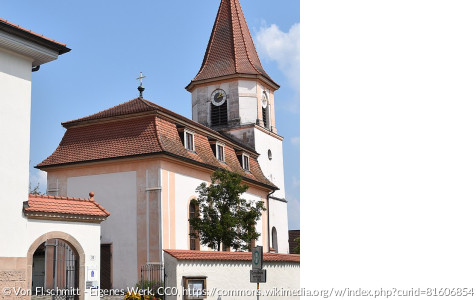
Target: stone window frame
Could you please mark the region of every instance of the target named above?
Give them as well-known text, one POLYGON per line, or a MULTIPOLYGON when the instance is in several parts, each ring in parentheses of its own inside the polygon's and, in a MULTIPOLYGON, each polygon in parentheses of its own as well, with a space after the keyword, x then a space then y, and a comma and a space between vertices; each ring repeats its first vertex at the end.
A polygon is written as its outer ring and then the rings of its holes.
POLYGON ((195 152, 195 143, 194 138, 195 140, 194 134, 195 133, 187 129, 184 129, 184 146, 186 150, 195 152), (189 142, 188 135, 191 135, 191 140, 192 144, 191 146, 193 147, 190 147, 189 142))
POLYGON ((207 299, 206 294, 203 295, 198 297, 190 296, 186 293, 188 293, 187 288, 188 290, 188 282, 192 280, 201 281, 203 281, 203 291, 206 291, 207 289, 207 277, 205 276, 183 276, 182 280, 183 284, 183 287, 186 292, 184 296, 184 299, 187 300, 198 300, 207 299))

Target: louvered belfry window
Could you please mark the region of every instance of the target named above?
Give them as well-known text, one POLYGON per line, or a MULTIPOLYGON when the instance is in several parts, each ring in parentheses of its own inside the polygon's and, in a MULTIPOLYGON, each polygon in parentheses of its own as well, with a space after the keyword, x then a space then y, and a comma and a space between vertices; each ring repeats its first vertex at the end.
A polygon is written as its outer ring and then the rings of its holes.
POLYGON ((223 101, 225 102, 218 106, 217 106, 212 103, 211 108, 211 126, 214 126, 225 125, 228 123, 227 116, 227 101, 223 101))
POLYGON ((267 112, 267 108, 262 107, 262 111, 263 123, 265 128, 268 128, 267 112))

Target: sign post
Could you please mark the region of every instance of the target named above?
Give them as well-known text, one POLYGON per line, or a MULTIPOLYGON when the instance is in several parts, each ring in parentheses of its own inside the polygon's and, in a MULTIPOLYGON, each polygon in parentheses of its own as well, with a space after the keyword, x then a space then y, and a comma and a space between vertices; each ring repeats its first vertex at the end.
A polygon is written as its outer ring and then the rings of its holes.
POLYGON ((257 300, 259 300, 259 293, 260 295, 259 287, 259 283, 261 282, 265 283, 266 281, 266 270, 262 270, 263 258, 263 248, 262 246, 252 247, 252 270, 250 270, 250 282, 253 283, 257 283, 257 300))

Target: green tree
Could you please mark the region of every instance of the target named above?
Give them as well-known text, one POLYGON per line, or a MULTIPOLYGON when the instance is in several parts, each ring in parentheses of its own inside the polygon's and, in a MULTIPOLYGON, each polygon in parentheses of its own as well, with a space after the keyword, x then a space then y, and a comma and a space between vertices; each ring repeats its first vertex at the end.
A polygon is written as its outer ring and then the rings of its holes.
POLYGON ((251 241, 257 239, 260 235, 256 230, 257 221, 261 218, 261 214, 265 209, 263 201, 252 202, 241 198, 241 195, 248 189, 247 185, 242 183, 242 179, 241 175, 227 171, 221 170, 217 170, 211 176, 211 184, 202 183, 197 188, 198 198, 191 201, 192 204, 198 206, 199 214, 189 220, 190 224, 198 233, 189 234, 194 237, 199 238, 201 243, 213 249, 220 251, 222 244, 224 249, 230 247, 238 251, 251 250, 251 241))
POLYGON ((297 246, 294 249, 294 253, 299 254, 300 254, 300 237, 298 237, 293 240, 296 242, 297 242, 297 246))
POLYGON ((29 194, 38 195, 43 195, 43 193, 41 193, 39 185, 40 185, 39 183, 34 187, 32 189, 31 183, 30 181, 29 186, 29 194))

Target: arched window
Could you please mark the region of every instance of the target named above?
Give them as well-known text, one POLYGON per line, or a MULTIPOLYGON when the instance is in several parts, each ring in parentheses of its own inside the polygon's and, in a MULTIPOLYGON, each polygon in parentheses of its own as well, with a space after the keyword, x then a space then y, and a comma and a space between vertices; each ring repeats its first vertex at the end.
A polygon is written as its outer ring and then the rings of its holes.
POLYGON ((272 230, 272 247, 277 253, 278 251, 278 244, 277 235, 277 231, 275 227, 273 227, 272 230))
POLYGON ((261 102, 262 110, 262 116, 263 126, 268 129, 270 129, 270 106, 268 97, 268 93, 265 91, 263 91, 261 102))
POLYGON ((219 105, 214 105, 216 104, 212 102, 211 107, 211 126, 214 126, 225 125, 228 123, 227 116, 227 101, 225 101, 219 105))
MULTIPOLYGON (((199 244, 200 245, 197 231, 193 229, 193 227, 189 224, 190 251, 191 250, 200 250, 199 244), (195 236, 194 236, 190 234, 195 233, 195 236)), ((197 216, 198 216, 198 207, 192 203, 190 203, 189 208, 189 219, 191 219, 197 216)))

